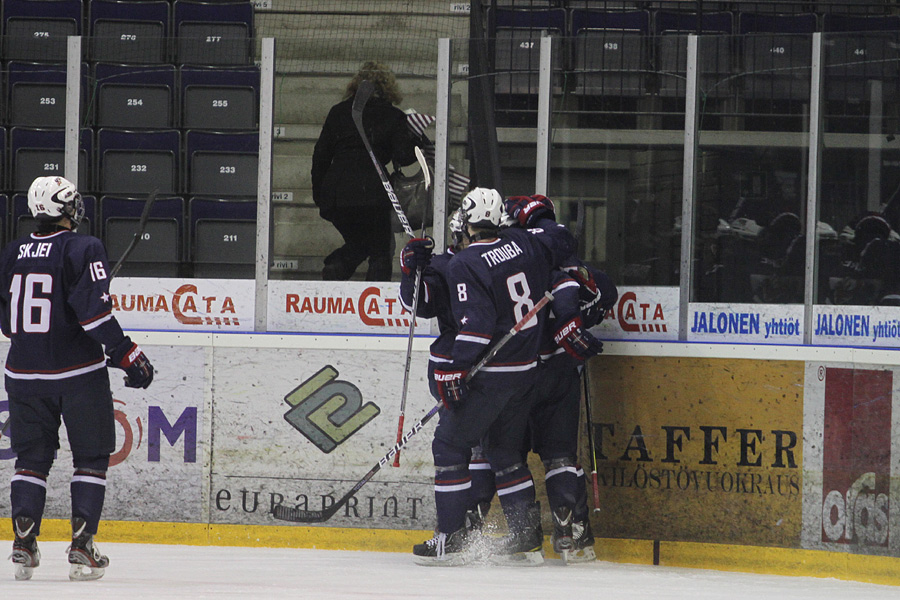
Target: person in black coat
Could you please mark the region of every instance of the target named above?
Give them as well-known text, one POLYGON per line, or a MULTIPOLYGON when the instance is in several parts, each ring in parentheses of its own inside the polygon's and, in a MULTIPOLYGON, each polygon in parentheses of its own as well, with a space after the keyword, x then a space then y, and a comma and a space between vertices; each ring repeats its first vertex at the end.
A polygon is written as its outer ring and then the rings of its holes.
POLYGON ((371 61, 365 63, 349 83, 342 101, 331 108, 314 149, 311 171, 314 203, 318 206, 321 217, 331 222, 343 237, 345 244, 324 258, 323 280, 347 280, 353 275, 359 265, 368 258, 367 281, 390 281, 392 272, 393 238, 391 223, 392 205, 353 121, 351 111, 353 100, 360 82, 367 79, 374 84, 375 92, 363 111, 364 128, 377 159, 384 165, 391 161, 402 167, 415 161, 415 139, 408 129, 405 114, 396 106, 402 99, 395 77, 389 68, 381 63, 371 61))

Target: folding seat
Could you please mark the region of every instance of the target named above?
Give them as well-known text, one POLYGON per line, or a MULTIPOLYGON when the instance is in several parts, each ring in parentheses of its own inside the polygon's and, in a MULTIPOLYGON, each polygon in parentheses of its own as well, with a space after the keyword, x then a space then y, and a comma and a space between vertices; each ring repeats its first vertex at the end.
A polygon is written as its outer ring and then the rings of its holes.
POLYGON ((211 132, 191 130, 186 133, 185 152, 187 176, 186 191, 192 195, 203 195, 223 198, 244 197, 256 197, 257 193, 259 136, 257 132, 233 133, 211 132))
MULTIPOLYGON (((37 222, 32 216, 28 207, 26 194, 17 194, 13 197, 12 216, 13 231, 11 240, 37 231, 37 222)), ((96 198, 91 195, 81 195, 85 208, 85 213, 81 223, 75 233, 93 235, 93 226, 96 221, 96 198)))
MULTIPOLYGON (((39 129, 14 127, 9 131, 10 143, 10 186, 13 191, 27 191, 34 179, 40 176, 64 176, 65 164, 65 131, 61 129, 39 129)), ((93 152, 93 132, 89 129, 82 129, 79 143, 78 187, 82 190, 88 190, 92 188, 91 167, 91 159, 93 152)))
MULTIPOLYGON (((543 35, 563 35, 566 31, 566 9, 535 9, 531 10, 509 9, 497 9, 489 19, 495 41, 494 53, 495 79, 495 91, 499 94, 527 94, 536 95, 538 91, 540 56, 540 40, 543 35)), ((554 93, 560 93, 562 89, 561 70, 564 64, 564 52, 560 48, 554 55, 554 76, 553 81, 554 93)))
POLYGON ((683 97, 685 93, 687 39, 689 34, 699 34, 698 43, 700 79, 699 85, 705 97, 726 97, 730 95, 730 86, 724 83, 732 73, 732 45, 733 21, 731 13, 703 13, 702 17, 696 13, 678 13, 661 11, 656 13, 654 20, 654 30, 657 37, 656 63, 659 74, 659 95, 683 97))
MULTIPOLYGON (((119 276, 170 277, 178 276, 183 258, 184 202, 182 198, 159 196, 153 203, 141 240, 123 265, 119 276)), ((103 226, 101 236, 106 247, 110 264, 115 264, 124 253, 138 229, 141 215, 147 200, 146 196, 139 197, 112 195, 104 195, 99 202, 103 226)))
POLYGON ((0 126, 0 190, 9 190, 8 176, 8 160, 7 131, 5 127, 0 126))
POLYGON ((871 80, 882 81, 883 93, 889 97, 897 97, 900 74, 900 16, 867 16, 830 13, 824 16, 825 74, 825 96, 827 100, 861 103, 867 99, 867 82, 871 80))
POLYGON ((9 205, 9 198, 6 194, 0 193, 0 247, 4 246, 10 239, 9 228, 9 216, 10 212, 9 205))
POLYGON ((174 194, 180 192, 178 161, 181 139, 180 132, 176 130, 138 131, 102 128, 97 133, 97 155, 99 166, 97 178, 97 189, 104 194, 148 194, 157 189, 159 194, 174 194))
POLYGON ((256 200, 227 200, 216 198, 192 197, 189 203, 189 217, 192 245, 191 254, 195 277, 214 278, 253 278, 255 273, 256 227, 256 200))
POLYGON ((170 21, 170 3, 165 0, 92 0, 89 6, 89 21, 91 40, 91 57, 93 61, 134 64, 149 63, 153 64, 169 62, 168 42, 170 21))
POLYGON ((782 100, 799 101, 808 100, 810 95, 811 63, 811 34, 817 30, 817 19, 815 14, 781 15, 768 15, 743 13, 738 16, 742 44, 744 96, 751 100, 782 100))
POLYGON ((254 9, 251 1, 227 2, 198 2, 191 0, 176 0, 173 5, 174 34, 176 46, 175 54, 177 64, 214 65, 246 65, 252 62, 253 16, 254 9))
POLYGON ((260 73, 258 67, 216 68, 193 67, 185 66, 180 69, 180 82, 182 109, 182 128, 187 129, 230 130, 252 130, 257 128, 260 81, 260 73))
POLYGON ((136 129, 166 129, 176 126, 174 117, 175 111, 176 69, 171 65, 117 65, 105 63, 99 63, 95 66, 96 112, 95 122, 98 127, 106 127, 136 129))
POLYGON ((574 67, 577 79, 573 93, 586 96, 641 97, 647 92, 646 77, 650 64, 650 14, 646 11, 603 12, 575 9, 572 15, 572 32, 575 38, 574 67))
POLYGON ((67 53, 67 36, 81 34, 82 11, 82 0, 2 0, 3 22, 3 59, 8 61, 17 60, 47 62, 65 62, 67 53))
MULTIPOLYGON (((66 64, 51 64, 16 62, 9 62, 7 80, 9 93, 8 120, 12 126, 54 127, 64 127, 66 110, 66 64)), ((86 65, 83 65, 82 81, 86 81, 86 65)))

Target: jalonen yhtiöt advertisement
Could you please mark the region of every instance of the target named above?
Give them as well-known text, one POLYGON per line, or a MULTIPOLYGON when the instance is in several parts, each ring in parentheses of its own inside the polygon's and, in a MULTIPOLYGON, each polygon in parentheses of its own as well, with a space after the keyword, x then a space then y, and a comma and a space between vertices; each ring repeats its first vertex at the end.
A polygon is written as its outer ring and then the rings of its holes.
POLYGON ((803 452, 803 362, 722 359, 602 356, 590 363, 594 429, 602 512, 594 520, 597 535, 610 537, 797 547, 800 541, 803 452))

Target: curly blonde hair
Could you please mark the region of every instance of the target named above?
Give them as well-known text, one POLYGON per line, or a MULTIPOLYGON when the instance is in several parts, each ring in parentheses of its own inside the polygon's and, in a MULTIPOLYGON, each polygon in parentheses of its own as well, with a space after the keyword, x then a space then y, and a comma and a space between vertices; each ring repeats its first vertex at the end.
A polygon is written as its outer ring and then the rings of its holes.
POLYGON ((344 96, 345 100, 355 96, 357 90, 362 80, 368 80, 374 84, 375 90, 374 95, 385 99, 397 106, 402 101, 403 97, 399 89, 395 76, 389 67, 377 61, 368 61, 363 64, 358 72, 348 84, 344 96))

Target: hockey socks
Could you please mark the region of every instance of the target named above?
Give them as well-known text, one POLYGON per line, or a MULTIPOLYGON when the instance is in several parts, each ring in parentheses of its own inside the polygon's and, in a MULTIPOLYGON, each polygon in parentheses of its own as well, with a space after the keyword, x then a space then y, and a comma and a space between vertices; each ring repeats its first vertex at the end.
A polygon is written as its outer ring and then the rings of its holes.
POLYGON ((72 518, 80 518, 85 522, 86 532, 90 534, 96 534, 104 503, 106 486, 106 471, 83 468, 77 468, 74 473, 70 485, 72 505, 72 518))
POLYGON ((11 515, 14 521, 20 517, 27 517, 33 520, 34 526, 33 534, 37 536, 40 532, 41 520, 45 505, 47 485, 47 474, 30 469, 18 468, 11 479, 10 488, 12 511, 11 515))

